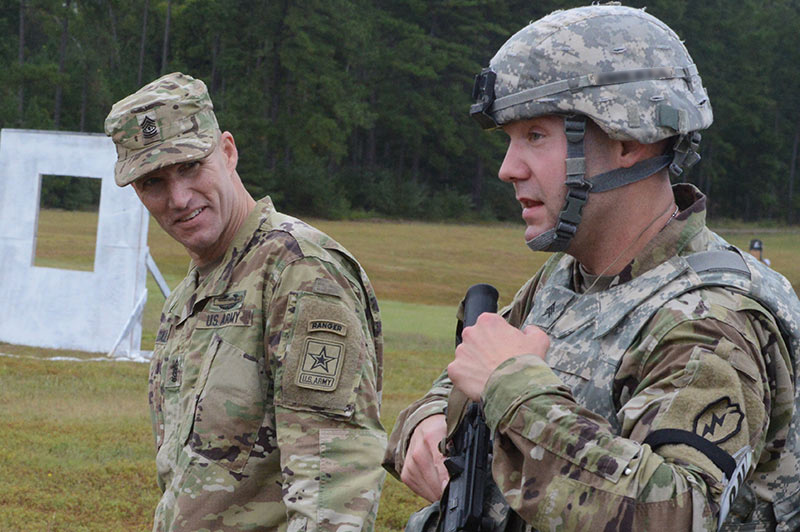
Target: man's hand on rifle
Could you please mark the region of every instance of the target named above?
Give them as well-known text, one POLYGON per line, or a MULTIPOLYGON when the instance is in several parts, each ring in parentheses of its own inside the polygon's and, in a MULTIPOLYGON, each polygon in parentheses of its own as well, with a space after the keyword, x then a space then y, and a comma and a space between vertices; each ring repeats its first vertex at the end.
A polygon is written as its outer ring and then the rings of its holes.
POLYGON ((462 343, 456 348, 454 361, 448 365, 448 374, 454 384, 458 388, 474 401, 479 401, 487 381, 492 373, 502 362, 513 357, 525 354, 534 354, 544 360, 549 344, 549 338, 542 330, 534 326, 527 327, 522 331, 510 325, 499 314, 485 313, 480 315, 474 326, 464 328, 462 332, 462 343))
POLYGON ((449 479, 449 475, 444 465, 444 458, 439 449, 439 444, 447 434, 446 419, 444 415, 438 414, 426 418, 416 426, 412 434, 407 450, 401 475, 401 480, 417 494, 432 502, 439 500, 449 479))

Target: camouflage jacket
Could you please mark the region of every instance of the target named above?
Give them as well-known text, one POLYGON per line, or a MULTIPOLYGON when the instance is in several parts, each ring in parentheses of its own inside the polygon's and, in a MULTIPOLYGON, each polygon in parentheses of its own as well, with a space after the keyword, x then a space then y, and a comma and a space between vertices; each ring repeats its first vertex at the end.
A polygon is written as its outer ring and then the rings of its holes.
POLYGON ((377 302, 369 279, 352 256, 328 236, 298 220, 275 212, 269 197, 260 201, 243 225, 221 262, 202 278, 195 266, 165 303, 150 370, 149 397, 157 450, 158 483, 164 493, 155 512, 154 531, 372 530, 383 480, 380 462, 386 441, 379 417, 382 377, 382 331, 377 302))
MULTIPOLYGON (((719 247, 721 240, 705 227, 705 199, 693 187, 677 186, 674 193, 682 212, 615 279, 601 279, 589 294, 579 288, 588 285, 573 258, 556 254, 519 292, 503 315, 516 327, 534 323, 547 331, 552 341, 545 362, 533 355, 515 357, 496 369, 483 392, 485 415, 494 433, 493 476, 509 504, 539 530, 716 530, 724 483, 721 469, 693 447, 674 443, 654 449, 641 442, 656 429, 676 429, 696 433, 733 455, 748 445, 753 451, 753 466, 724 527, 738 530, 740 522, 757 523, 766 531, 776 527, 769 502, 800 487, 791 457, 783 452, 794 407, 794 377, 788 352, 771 314, 757 302, 726 289, 706 287, 659 303, 656 312, 635 324, 647 298, 657 294, 671 274, 670 259, 719 247)), ((393 472, 401 470, 403 452, 414 426, 425 416, 440 412, 451 384, 444 374, 427 396, 402 413, 390 440, 385 463, 393 472)))

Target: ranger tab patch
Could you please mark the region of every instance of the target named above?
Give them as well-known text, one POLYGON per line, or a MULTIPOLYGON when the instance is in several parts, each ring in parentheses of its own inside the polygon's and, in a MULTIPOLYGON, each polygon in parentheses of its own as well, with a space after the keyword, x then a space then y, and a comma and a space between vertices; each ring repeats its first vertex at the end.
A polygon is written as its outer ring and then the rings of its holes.
POLYGON ((345 344, 337 342, 307 338, 305 343, 295 382, 300 387, 316 390, 330 392, 336 390, 344 360, 345 344))
POLYGON ((347 327, 343 323, 332 320, 310 320, 308 327, 308 332, 330 332, 342 336, 347 336, 347 327))

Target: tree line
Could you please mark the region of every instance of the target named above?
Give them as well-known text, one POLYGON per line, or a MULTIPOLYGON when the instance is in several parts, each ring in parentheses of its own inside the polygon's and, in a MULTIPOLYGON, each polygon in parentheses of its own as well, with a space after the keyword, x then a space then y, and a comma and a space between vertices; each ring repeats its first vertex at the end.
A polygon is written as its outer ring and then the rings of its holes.
MULTIPOLYGON (((439 219, 520 219, 511 188, 495 179, 506 145, 503 133, 485 133, 466 116, 474 77, 504 41, 527 23, 557 9, 578 6, 576 1, 550 0, 143 0, 7 0, 0 3, 0 29, 6 37, 0 44, 0 127, 100 132, 111 104, 162 74, 180 70, 207 82, 221 127, 233 132, 240 150, 240 174, 254 197, 270 194, 282 210, 327 217, 382 216, 439 219)), ((685 178, 710 195, 710 216, 752 220, 797 221, 800 204, 795 184, 800 123, 800 0, 738 1, 653 0, 646 3, 648 11, 670 25, 687 44, 710 95, 716 123, 703 135, 702 160, 685 178)), ((626 2, 627 6, 644 7, 644 1, 626 2)))

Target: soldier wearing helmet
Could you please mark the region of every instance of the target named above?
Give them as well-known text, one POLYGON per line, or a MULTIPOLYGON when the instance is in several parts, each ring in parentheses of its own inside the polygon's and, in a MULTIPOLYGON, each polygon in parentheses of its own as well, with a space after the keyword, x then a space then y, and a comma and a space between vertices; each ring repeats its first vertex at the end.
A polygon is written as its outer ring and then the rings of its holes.
POLYGON ((461 410, 452 387, 481 404, 493 437, 492 475, 503 499, 483 514, 494 518, 493 530, 504 530, 509 506, 531 527, 542 530, 795 530, 800 528, 800 458, 796 430, 795 364, 800 350, 800 304, 786 279, 731 246, 705 226, 705 197, 690 184, 670 185, 670 179, 698 161, 699 132, 712 123, 712 110, 696 66, 675 32, 648 13, 613 3, 554 12, 512 35, 476 79, 471 115, 486 129, 502 129, 510 140, 498 177, 514 186, 526 225, 525 240, 532 250, 556 252, 499 315, 483 314, 474 327, 466 328, 452 362, 427 395, 401 413, 391 437, 384 465, 420 495, 435 502, 449 479, 439 444, 452 426, 442 413, 461 410))

